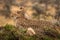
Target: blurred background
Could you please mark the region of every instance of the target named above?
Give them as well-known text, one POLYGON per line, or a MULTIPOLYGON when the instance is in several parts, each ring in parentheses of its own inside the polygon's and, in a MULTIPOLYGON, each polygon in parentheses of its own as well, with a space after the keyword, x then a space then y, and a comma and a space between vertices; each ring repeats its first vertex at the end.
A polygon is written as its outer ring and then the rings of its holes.
POLYGON ((59 25, 60 23, 60 0, 0 0, 0 25, 5 25, 7 23, 15 25, 14 24, 14 20, 11 15, 15 15, 17 12, 18 11, 19 11, 21 6, 25 8, 25 17, 28 19, 39 20, 48 21, 54 24, 59 25))

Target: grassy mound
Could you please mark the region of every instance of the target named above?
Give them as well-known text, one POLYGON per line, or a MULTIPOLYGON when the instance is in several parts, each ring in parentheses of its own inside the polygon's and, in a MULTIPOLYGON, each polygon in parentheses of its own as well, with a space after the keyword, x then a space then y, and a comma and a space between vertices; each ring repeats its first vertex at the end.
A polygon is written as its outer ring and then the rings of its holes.
POLYGON ((0 40, 60 40, 60 35, 57 31, 52 29, 47 29, 49 30, 44 29, 44 31, 43 35, 38 35, 38 34, 31 36, 30 36, 26 34, 26 30, 24 29, 19 29, 12 25, 7 25, 9 24, 5 25, 5 26, 0 28, 0 40))

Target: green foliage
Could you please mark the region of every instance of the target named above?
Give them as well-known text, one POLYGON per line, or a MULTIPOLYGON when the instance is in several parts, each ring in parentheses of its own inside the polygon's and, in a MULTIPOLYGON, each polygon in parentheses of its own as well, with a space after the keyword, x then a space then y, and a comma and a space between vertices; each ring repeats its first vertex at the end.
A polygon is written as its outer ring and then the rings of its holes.
POLYGON ((0 40, 18 40, 19 38, 17 37, 19 37, 17 32, 13 25, 6 24, 3 29, 0 30, 0 40), (15 29, 15 30, 14 31, 14 29, 15 29), (17 36, 16 37, 16 35, 17 35, 17 36))
POLYGON ((12 30, 14 27, 15 26, 7 24, 3 27, 7 30, 12 30))
POLYGON ((46 36, 42 38, 44 39, 42 40, 53 40, 53 38, 46 36))
POLYGON ((4 28, 0 30, 0 40, 55 40, 56 37, 58 39, 56 40, 60 40, 60 34, 58 34, 56 30, 49 28, 45 28, 44 33, 43 35, 38 35, 38 34, 31 36, 30 37, 27 33, 26 35, 26 29, 20 28, 22 29, 19 29, 15 28, 15 26, 7 24, 3 27, 4 28), (51 35, 52 35, 52 36, 51 37, 51 35))
POLYGON ((46 31, 44 31, 45 35, 49 36, 44 38, 46 38, 46 40, 50 40, 49 39, 52 40, 53 39, 54 40, 56 38, 58 40, 60 40, 60 34, 56 29, 50 28, 45 29, 47 28, 43 29, 46 31), (51 38, 52 39, 50 39, 50 38, 51 38))
POLYGON ((19 29, 21 33, 26 33, 27 30, 23 28, 19 29))
POLYGON ((1 34, 0 32, 0 40, 16 40, 20 38, 17 38, 14 34, 14 32, 8 31, 3 30, 1 34))

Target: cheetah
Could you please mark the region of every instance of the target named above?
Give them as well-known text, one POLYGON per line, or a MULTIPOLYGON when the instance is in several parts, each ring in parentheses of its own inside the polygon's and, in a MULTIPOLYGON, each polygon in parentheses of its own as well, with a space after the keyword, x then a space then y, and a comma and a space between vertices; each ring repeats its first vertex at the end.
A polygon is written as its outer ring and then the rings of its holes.
POLYGON ((21 28, 22 28, 26 29, 30 27, 34 29, 36 33, 40 33, 39 34, 43 32, 44 32, 44 28, 46 28, 46 27, 51 29, 52 27, 54 29, 58 26, 51 24, 53 23, 51 23, 47 21, 39 20, 35 20, 27 19, 25 16, 25 11, 22 7, 21 9, 20 7, 21 11, 17 11, 16 15, 14 16, 18 16, 16 18, 16 27, 21 28))

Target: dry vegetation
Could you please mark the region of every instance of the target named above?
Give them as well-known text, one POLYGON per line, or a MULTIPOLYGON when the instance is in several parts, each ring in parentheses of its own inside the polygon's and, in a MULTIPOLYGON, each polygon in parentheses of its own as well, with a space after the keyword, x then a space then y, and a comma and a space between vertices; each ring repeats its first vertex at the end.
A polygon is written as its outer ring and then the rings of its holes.
POLYGON ((60 40, 60 33, 56 30, 51 28, 51 30, 48 26, 48 28, 44 28, 43 30, 44 32, 39 33, 41 34, 36 34, 31 36, 27 34, 27 30, 22 28, 23 29, 19 29, 12 25, 9 25, 7 24, 3 27, 4 26, 0 27, 0 40, 60 40))
POLYGON ((60 40, 60 0, 0 0, 0 40, 60 40), (30 31, 27 30, 29 27, 33 29, 33 31, 30 30, 30 31), (31 32, 32 35, 30 35, 31 32), (34 32, 36 33, 33 33, 33 32, 34 32))

